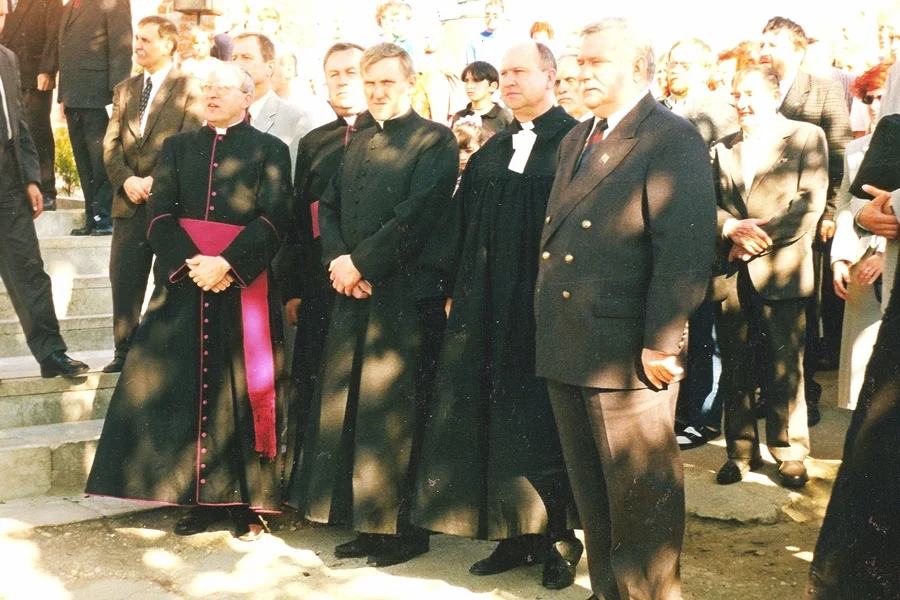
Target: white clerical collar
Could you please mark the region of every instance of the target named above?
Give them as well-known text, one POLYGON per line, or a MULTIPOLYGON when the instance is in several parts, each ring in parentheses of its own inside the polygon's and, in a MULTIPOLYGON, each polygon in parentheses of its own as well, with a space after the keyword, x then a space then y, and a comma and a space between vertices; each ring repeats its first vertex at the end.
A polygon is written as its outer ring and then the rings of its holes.
MULTIPOLYGON (((628 104, 622 107, 606 119, 607 123, 607 127, 604 136, 604 140, 612 131, 624 117, 640 103, 649 91, 649 87, 639 94, 628 104)), ((596 127, 599 117, 595 117, 593 126, 596 127)))
POLYGON ((246 119, 242 118, 241 119, 231 124, 225 128, 215 127, 216 133, 220 135, 225 135, 229 129, 243 122, 246 119))
POLYGON ((258 119, 264 106, 270 97, 274 95, 274 92, 270 89, 264 96, 256 100, 252 103, 248 109, 252 121, 258 119))
POLYGON ((166 66, 162 67, 152 74, 146 71, 144 73, 143 84, 145 88, 148 79, 152 81, 153 89, 159 90, 160 86, 167 76, 171 71, 173 67, 172 63, 170 61, 166 66))

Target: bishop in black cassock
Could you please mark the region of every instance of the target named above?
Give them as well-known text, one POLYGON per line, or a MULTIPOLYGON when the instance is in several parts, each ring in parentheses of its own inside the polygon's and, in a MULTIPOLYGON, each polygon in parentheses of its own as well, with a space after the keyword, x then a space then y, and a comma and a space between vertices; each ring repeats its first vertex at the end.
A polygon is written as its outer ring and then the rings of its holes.
MULTIPOLYGON (((276 138, 256 130, 245 122, 242 101, 252 99, 252 80, 236 67, 225 62, 212 73, 204 88, 207 127, 173 136, 165 141, 149 201, 151 223, 147 234, 155 256, 155 291, 127 358, 110 405, 87 486, 87 493, 175 505, 243 507, 245 534, 252 516, 246 511, 277 512, 281 507, 280 435, 283 425, 280 394, 275 385, 280 370, 281 324, 278 298, 268 290, 269 265, 277 250, 286 224, 291 185, 291 167, 288 147, 276 138), (197 255, 208 257, 226 268, 217 286, 203 281, 197 255), (237 103, 236 114, 219 115, 230 103, 237 103)), ((210 511, 192 511, 175 532, 192 533, 204 530, 211 520, 210 511)))
MULTIPOLYGON (((506 72, 528 69, 529 77, 520 77, 514 88, 520 94, 509 99, 515 118, 508 128, 495 135, 469 160, 456 195, 456 257, 452 305, 439 362, 417 481, 413 521, 424 528, 450 534, 483 539, 502 540, 492 556, 473 565, 472 574, 489 575, 532 562, 545 562, 543 585, 556 590, 574 582, 574 571, 553 544, 564 539, 563 550, 576 564, 581 551, 566 514, 574 517, 574 502, 545 382, 535 375, 535 324, 533 299, 538 268, 540 241, 548 198, 553 185, 560 142, 577 123, 562 107, 553 107, 551 57, 543 66, 532 42, 509 51, 503 58, 506 72)), ((502 76, 504 97, 513 86, 502 76)))

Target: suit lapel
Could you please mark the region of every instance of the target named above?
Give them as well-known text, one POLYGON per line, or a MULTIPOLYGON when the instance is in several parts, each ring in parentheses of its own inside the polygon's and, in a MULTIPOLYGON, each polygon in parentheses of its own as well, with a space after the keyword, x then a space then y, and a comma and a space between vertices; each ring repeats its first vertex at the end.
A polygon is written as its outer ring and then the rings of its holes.
POLYGON ((255 128, 264 132, 268 132, 274 125, 277 116, 278 108, 278 98, 273 94, 268 97, 261 110, 259 117, 252 123, 255 128))
POLYGON ((14 76, 15 72, 8 58, 4 55, 0 55, 0 79, 2 82, 7 108, 9 112, 8 116, 10 127, 9 135, 11 139, 18 140, 18 115, 13 113, 16 108, 16 104, 13 100, 11 94, 16 91, 20 83, 14 76))
POLYGON ((94 1, 92 0, 81 0, 81 4, 77 12, 73 8, 75 0, 68 0, 68 1, 65 7, 66 13, 63 17, 63 21, 67 27, 84 14, 88 5, 94 1))
POLYGON ((735 188, 739 193, 746 204, 748 193, 743 174, 743 134, 741 133, 731 148, 726 148, 727 161, 723 161, 726 165, 735 188))
POLYGON ((126 99, 125 115, 127 115, 128 126, 135 138, 141 139, 140 128, 140 99, 143 89, 143 75, 138 75, 133 78, 128 90, 129 95, 126 99))
POLYGON ((651 95, 647 94, 622 120, 613 130, 606 139, 599 143, 585 159, 578 171, 574 172, 575 166, 580 156, 589 131, 593 128, 593 120, 582 123, 573 130, 572 138, 557 172, 557 179, 560 185, 558 197, 559 201, 552 209, 550 225, 544 228, 543 243, 549 239, 569 213, 612 173, 637 144, 636 131, 641 122, 656 108, 657 104, 651 95))
POLYGON ((177 79, 174 75, 174 68, 166 77, 148 109, 149 111, 142 141, 150 136, 152 130, 176 83, 177 79))
MULTIPOLYGON (((8 40, 14 39, 15 35, 20 27, 25 21, 25 15, 33 6, 33 0, 19 0, 15 11, 10 12, 7 18, 2 37, 8 40)), ((0 0, 6 2, 9 0, 0 0)))
POLYGON ((777 163, 785 152, 790 136, 791 131, 787 126, 786 120, 779 118, 779 122, 775 140, 771 140, 770 150, 763 159, 759 163, 753 183, 745 199, 748 203, 753 196, 753 192, 757 190, 763 179, 770 175, 777 163))
POLYGON ((810 79, 808 74, 803 71, 798 71, 794 81, 787 93, 780 109, 781 114, 790 119, 796 119, 802 114, 802 110, 810 91, 810 79))

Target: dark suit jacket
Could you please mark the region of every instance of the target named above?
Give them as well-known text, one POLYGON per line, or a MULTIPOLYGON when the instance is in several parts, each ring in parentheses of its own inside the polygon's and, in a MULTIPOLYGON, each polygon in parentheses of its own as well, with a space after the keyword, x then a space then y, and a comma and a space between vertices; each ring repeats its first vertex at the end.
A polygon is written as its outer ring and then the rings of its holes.
POLYGON ((737 111, 731 98, 721 93, 709 92, 697 98, 688 96, 684 106, 676 107, 672 101, 668 98, 662 101, 662 104, 677 114, 689 120, 697 129, 709 147, 713 145, 716 141, 738 130, 738 116, 737 111))
POLYGON ((20 86, 20 77, 17 58, 10 50, 0 44, 0 75, 6 96, 11 128, 11 134, 23 184, 32 183, 40 184, 41 179, 39 160, 37 151, 27 125, 20 86))
POLYGON ((648 93, 591 153, 577 173, 572 174, 594 121, 581 122, 561 143, 559 165, 549 201, 541 245, 541 258, 535 300, 537 327, 537 374, 548 379, 583 387, 627 390, 649 387, 640 362, 642 347, 683 356, 687 320, 705 296, 714 255, 715 226, 715 196, 707 146, 693 125, 660 105, 648 93))
POLYGON ((62 4, 60 0, 19 0, 17 7, 7 17, 5 26, 0 34, 0 43, 15 53, 19 60, 23 89, 37 89, 37 76, 43 72, 55 77, 58 58, 58 33, 62 4))
POLYGON ((844 97, 844 91, 840 84, 833 80, 810 75, 801 70, 786 95, 780 110, 781 114, 791 120, 807 122, 820 127, 824 130, 828 145, 829 179, 828 198, 823 218, 833 221, 836 208, 836 195, 843 178, 844 153, 846 145, 853 139, 849 118, 849 113, 844 97))
POLYGON ((71 0, 63 8, 59 30, 59 77, 58 100, 68 108, 103 108, 111 102, 112 93, 116 85, 131 75, 132 66, 132 32, 130 0, 82 0, 78 10, 73 8, 75 0, 71 0))
MULTIPOLYGON (((773 239, 773 248, 747 263, 748 272, 755 289, 767 300, 783 300, 810 296, 814 293, 815 275, 813 259, 813 247, 816 225, 825 207, 828 184, 827 153, 825 135, 819 127, 779 117, 774 137, 767 144, 769 149, 761 160, 749 191, 744 182, 742 163, 744 141, 742 131, 722 139, 713 149, 713 166, 718 203, 718 230, 721 239, 723 225, 731 218, 742 219, 752 218, 771 219, 762 228, 773 239)), ((722 240, 718 262, 728 271, 715 279, 716 297, 724 297, 726 285, 734 285, 737 271, 733 266, 726 266, 727 256, 732 246, 731 240, 722 240)))
POLYGON ((144 135, 140 135, 139 105, 144 83, 142 73, 121 83, 115 88, 112 113, 104 140, 104 162, 107 173, 114 190, 112 216, 129 218, 134 215, 137 206, 129 200, 123 189, 124 182, 131 176, 145 177, 151 175, 156 167, 164 139, 181 132, 198 129, 204 120, 199 100, 199 91, 191 78, 173 69, 166 77, 149 108, 144 135))

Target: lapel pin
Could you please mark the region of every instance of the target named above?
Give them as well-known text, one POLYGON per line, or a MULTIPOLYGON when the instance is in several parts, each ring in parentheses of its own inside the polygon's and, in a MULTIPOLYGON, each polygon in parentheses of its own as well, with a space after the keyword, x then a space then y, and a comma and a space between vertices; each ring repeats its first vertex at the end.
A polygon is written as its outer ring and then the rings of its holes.
POLYGON ((604 163, 608 162, 609 158, 610 158, 608 154, 603 154, 600 159, 602 163, 604 163))

